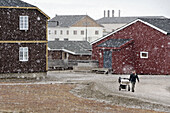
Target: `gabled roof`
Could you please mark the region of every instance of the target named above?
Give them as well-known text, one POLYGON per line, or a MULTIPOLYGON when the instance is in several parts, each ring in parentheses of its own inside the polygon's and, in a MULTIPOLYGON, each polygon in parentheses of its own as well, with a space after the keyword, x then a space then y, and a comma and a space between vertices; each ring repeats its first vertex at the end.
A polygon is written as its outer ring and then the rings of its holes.
POLYGON ((142 21, 143 19, 143 21, 148 23, 164 31, 168 33, 170 33, 170 19, 164 18, 166 19, 160 19, 156 18, 158 19, 153 19, 141 18, 142 21))
POLYGON ((35 6, 27 3, 20 0, 0 0, 0 6, 4 6, 13 7, 35 7, 35 6))
POLYGON ((56 27, 58 25, 61 27, 69 27, 73 25, 79 21, 83 18, 87 16, 88 15, 56 15, 55 17, 50 20, 49 19, 48 26, 51 27, 56 27))
POLYGON ((67 52, 71 54, 78 55, 90 55, 92 54, 90 50, 92 50, 92 48, 89 42, 85 41, 50 41, 49 40, 48 45, 49 50, 58 50, 67 52))
POLYGON ((137 17, 104 17, 100 19, 97 20, 97 23, 100 24, 125 24, 133 21, 139 18, 161 18, 159 19, 164 18, 166 17, 163 16, 141 16, 137 17))
POLYGON ((168 35, 170 32, 170 19, 164 18, 166 19, 162 19, 156 18, 158 19, 152 18, 139 18, 141 19, 137 19, 131 22, 116 30, 98 39, 92 42, 91 45, 101 40, 102 40, 107 37, 114 34, 115 33, 133 24, 139 21, 153 28, 154 29, 155 29, 160 32, 161 32, 166 35, 168 35))
POLYGON ((0 8, 11 8, 26 9, 37 9, 39 11, 45 16, 49 19, 51 18, 47 15, 41 10, 37 7, 28 3, 24 2, 21 0, 0 0, 0 8))
POLYGON ((129 41, 132 41, 132 39, 110 39, 98 45, 97 47, 103 47, 116 48, 114 49, 118 48, 122 48, 120 47, 126 44, 131 42, 129 41))

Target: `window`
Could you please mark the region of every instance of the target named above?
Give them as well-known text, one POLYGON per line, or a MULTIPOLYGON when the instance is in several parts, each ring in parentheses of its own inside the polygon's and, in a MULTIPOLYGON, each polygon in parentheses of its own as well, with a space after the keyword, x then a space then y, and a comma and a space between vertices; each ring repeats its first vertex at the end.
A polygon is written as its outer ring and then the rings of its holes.
POLYGON ((68 38, 64 38, 64 41, 68 41, 69 39, 68 38))
POLYGON ((20 26, 20 30, 28 30, 29 24, 28 20, 28 16, 20 16, 19 25, 20 26))
POLYGON ((67 30, 67 35, 69 35, 69 30, 67 30))
POLYGON ((19 61, 28 61, 28 47, 20 47, 19 50, 19 61))
POLYGON ((55 35, 57 35, 57 31, 56 30, 54 31, 55 35))
POLYGON ((59 26, 59 21, 55 22, 57 23, 57 26, 59 26))
POLYGON ((99 33, 99 31, 95 31, 95 35, 98 35, 99 33))
POLYGON ((67 53, 64 53, 64 59, 67 59, 67 53))
POLYGON ((81 34, 82 35, 84 35, 84 31, 82 29, 81 34))
POLYGON ((49 30, 49 36, 51 34, 51 30, 49 30))
POLYGON ((140 52, 140 58, 148 58, 148 52, 140 52))
POLYGON ((59 38, 55 38, 55 41, 59 41, 59 38))
POLYGON ((64 34, 63 33, 62 29, 60 32, 60 35, 64 34))
POLYGON ((74 35, 77 35, 77 31, 75 29, 73 32, 74 35))

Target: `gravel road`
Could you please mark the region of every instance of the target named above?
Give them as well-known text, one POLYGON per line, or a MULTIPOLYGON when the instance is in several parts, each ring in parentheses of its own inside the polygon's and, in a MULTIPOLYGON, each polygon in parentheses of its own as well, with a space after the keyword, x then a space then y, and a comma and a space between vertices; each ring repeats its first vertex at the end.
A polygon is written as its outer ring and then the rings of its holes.
POLYGON ((118 80, 119 77, 129 77, 129 75, 114 75, 110 74, 106 75, 102 74, 84 73, 63 72, 57 72, 53 71, 55 72, 48 72, 48 81, 58 82, 69 83, 75 83, 79 84, 75 89, 71 91, 73 93, 78 96, 95 100, 101 101, 105 101, 111 104, 133 108, 148 109, 154 110, 157 111, 170 112, 170 76, 164 75, 139 75, 140 82, 136 84, 135 93, 124 90, 120 91, 118 89, 119 85, 118 80))

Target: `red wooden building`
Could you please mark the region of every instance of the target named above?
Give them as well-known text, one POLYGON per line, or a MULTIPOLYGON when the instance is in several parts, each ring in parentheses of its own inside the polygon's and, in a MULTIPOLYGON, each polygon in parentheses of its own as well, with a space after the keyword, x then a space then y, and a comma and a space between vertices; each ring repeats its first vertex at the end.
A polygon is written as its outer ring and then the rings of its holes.
POLYGON ((92 59, 100 61, 99 62, 99 67, 109 68, 113 69, 113 72, 118 74, 129 73, 132 69, 136 69, 137 73, 144 74, 170 74, 170 19, 146 19, 142 18, 134 21, 113 32, 91 43, 92 45, 92 59))

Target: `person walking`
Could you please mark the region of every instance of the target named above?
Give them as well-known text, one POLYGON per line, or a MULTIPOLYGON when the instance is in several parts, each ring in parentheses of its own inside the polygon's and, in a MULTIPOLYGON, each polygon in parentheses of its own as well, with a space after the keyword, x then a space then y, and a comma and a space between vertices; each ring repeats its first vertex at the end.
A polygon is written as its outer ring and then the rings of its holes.
POLYGON ((130 75, 130 77, 129 81, 131 82, 132 86, 132 92, 134 92, 134 91, 136 80, 137 79, 139 83, 139 79, 138 75, 137 75, 135 70, 134 69, 130 75))

